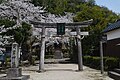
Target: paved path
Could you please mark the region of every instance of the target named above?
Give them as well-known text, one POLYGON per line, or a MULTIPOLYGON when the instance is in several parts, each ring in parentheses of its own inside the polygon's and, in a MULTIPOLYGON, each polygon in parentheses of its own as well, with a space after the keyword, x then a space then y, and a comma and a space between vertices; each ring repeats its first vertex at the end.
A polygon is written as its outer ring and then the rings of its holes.
POLYGON ((23 68, 23 74, 31 75, 30 76, 30 80, 112 80, 112 79, 105 75, 103 77, 100 73, 100 71, 86 67, 85 65, 84 67, 84 71, 79 72, 75 71, 77 70, 77 65, 75 64, 45 64, 45 69, 46 71, 42 73, 35 72, 38 70, 38 66, 24 67, 23 68))

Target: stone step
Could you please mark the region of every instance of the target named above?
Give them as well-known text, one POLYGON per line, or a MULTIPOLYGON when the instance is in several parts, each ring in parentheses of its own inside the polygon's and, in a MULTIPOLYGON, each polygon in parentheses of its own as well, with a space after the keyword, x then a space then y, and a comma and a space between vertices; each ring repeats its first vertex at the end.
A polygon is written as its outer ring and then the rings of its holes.
POLYGON ((114 79, 115 80, 120 80, 120 74, 116 72, 112 71, 109 71, 108 74, 109 77, 114 79))

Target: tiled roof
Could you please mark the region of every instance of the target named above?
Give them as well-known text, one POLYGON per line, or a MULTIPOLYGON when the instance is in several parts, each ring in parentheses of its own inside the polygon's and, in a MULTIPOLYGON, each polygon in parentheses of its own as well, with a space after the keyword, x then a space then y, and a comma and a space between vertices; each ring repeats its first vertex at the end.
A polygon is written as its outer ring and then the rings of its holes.
POLYGON ((103 30, 104 33, 114 30, 120 28, 120 21, 118 21, 114 23, 109 25, 106 29, 103 30))

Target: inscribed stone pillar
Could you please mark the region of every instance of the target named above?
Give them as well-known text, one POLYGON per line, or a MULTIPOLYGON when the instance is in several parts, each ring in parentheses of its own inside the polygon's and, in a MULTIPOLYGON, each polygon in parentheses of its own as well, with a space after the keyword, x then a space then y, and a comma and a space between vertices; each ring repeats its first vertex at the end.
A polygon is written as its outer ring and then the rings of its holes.
POLYGON ((17 68, 19 65, 19 57, 18 50, 19 52, 18 48, 18 44, 16 42, 12 44, 11 57, 11 68, 17 68))

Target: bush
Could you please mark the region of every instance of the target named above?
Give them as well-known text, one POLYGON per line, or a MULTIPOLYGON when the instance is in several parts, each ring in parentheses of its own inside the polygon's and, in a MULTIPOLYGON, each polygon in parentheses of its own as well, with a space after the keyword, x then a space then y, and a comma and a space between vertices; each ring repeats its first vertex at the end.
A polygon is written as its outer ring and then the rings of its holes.
POLYGON ((31 64, 34 65, 35 65, 35 62, 37 58, 37 56, 32 56, 32 60, 31 64))
POLYGON ((54 58, 54 55, 45 55, 45 59, 49 59, 54 58))
MULTIPOLYGON (((84 65, 91 67, 91 68, 100 69, 100 57, 84 56, 83 59, 84 63, 83 61, 84 65)), ((119 66, 119 58, 109 57, 104 57, 104 61, 103 59, 104 63, 104 69, 107 70, 113 70, 114 68, 118 68, 119 66)))
POLYGON ((115 68, 118 68, 119 66, 119 58, 108 57, 107 59, 106 57, 105 64, 105 69, 107 70, 111 70, 115 68))
POLYGON ((84 65, 91 67, 91 68, 100 69, 100 57, 94 57, 88 56, 84 56, 83 61, 84 61, 84 65))

